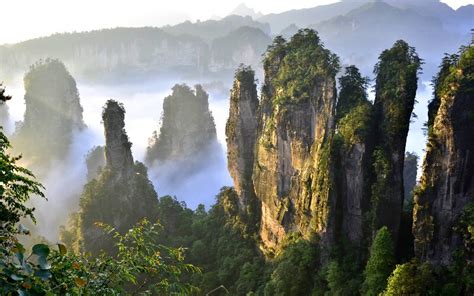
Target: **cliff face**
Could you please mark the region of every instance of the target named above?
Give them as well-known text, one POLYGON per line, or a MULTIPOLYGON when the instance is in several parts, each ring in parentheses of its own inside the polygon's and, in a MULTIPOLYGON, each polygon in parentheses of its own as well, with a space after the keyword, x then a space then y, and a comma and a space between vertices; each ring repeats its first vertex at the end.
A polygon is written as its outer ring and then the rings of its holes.
POLYGON ((264 246, 271 249, 276 247, 288 231, 298 231, 308 236, 311 232, 332 233, 333 229, 328 229, 332 201, 329 197, 329 178, 329 144, 334 128, 334 114, 336 101, 335 78, 337 63, 335 57, 322 47, 315 32, 307 30, 299 32, 287 43, 278 37, 267 54, 264 64, 265 70, 265 82, 262 93, 253 178, 255 192, 261 202, 261 215, 260 235, 264 246))
POLYGON ((315 234, 320 235, 323 246, 331 247, 339 243, 348 242, 364 251, 370 243, 372 235, 381 227, 387 225, 397 241, 403 201, 403 170, 406 137, 413 107, 420 61, 412 48, 402 41, 397 42, 391 49, 383 52, 376 68, 377 78, 377 92, 374 106, 367 98, 366 89, 368 82, 367 78, 362 77, 356 67, 350 65, 340 80, 341 92, 336 104, 335 75, 339 69, 338 58, 322 46, 316 33, 310 30, 301 30, 288 42, 278 36, 267 52, 264 62, 265 77, 260 104, 257 99, 251 70, 244 68, 237 71, 231 98, 230 116, 227 125, 228 164, 241 204, 248 207, 250 200, 257 200, 260 218, 260 235, 265 251, 277 250, 285 235, 290 232, 297 232, 308 238, 315 234))
POLYGON ((45 60, 34 64, 24 78, 25 88, 25 103, 26 107, 24 119, 14 135, 13 141, 15 148, 22 152, 25 159, 33 165, 48 165, 51 161, 63 159, 69 150, 73 134, 84 127, 82 116, 83 110, 81 106, 78 92, 75 81, 60 61, 56 60, 45 60))
POLYGON ((338 213, 338 228, 346 240, 360 247, 368 237, 367 216, 370 211, 370 191, 372 183, 372 176, 371 165, 373 149, 373 107, 367 97, 366 90, 368 83, 368 79, 361 76, 358 69, 354 66, 346 67, 344 75, 339 79, 340 89, 337 106, 337 117, 336 121, 337 131, 334 143, 335 156, 335 189, 337 193, 338 213))
POLYGON ((78 224, 72 232, 76 233, 77 240, 76 247, 97 255, 101 249, 111 251, 112 247, 109 239, 105 239, 106 234, 95 225, 96 222, 106 223, 122 233, 144 218, 155 219, 158 201, 156 192, 148 178, 146 166, 138 162, 134 163, 130 149, 131 145, 124 129, 124 120, 125 110, 121 104, 110 99, 104 108, 102 119, 104 123, 106 144, 105 149, 105 166, 97 178, 90 181, 85 187, 81 197, 78 224))
POLYGON ((104 168, 106 163, 105 156, 105 147, 101 146, 97 146, 90 150, 86 156, 87 176, 87 181, 90 181, 98 176, 103 168, 104 168))
POLYGON ((420 68, 421 62, 414 49, 403 41, 397 41, 391 49, 383 51, 375 68, 376 77, 376 95, 374 104, 375 130, 374 170, 376 180, 373 186, 371 201, 373 206, 371 221, 373 230, 377 230, 385 225, 389 228, 395 241, 397 242, 404 196, 403 179, 406 139, 415 101, 418 80, 417 75, 420 68))
POLYGON ((259 103, 255 80, 255 76, 254 71, 249 68, 244 67, 239 69, 236 74, 236 78, 231 93, 229 117, 226 126, 226 130, 228 154, 228 169, 234 181, 235 189, 240 198, 240 207, 244 208, 256 200, 252 179, 254 162, 254 152, 257 135, 257 112, 259 103))
POLYGON ((196 85, 194 91, 186 85, 174 85, 172 95, 166 97, 163 103, 163 112, 162 123, 159 135, 154 134, 151 140, 151 144, 148 148, 146 156, 146 163, 151 164, 157 161, 190 160, 198 158, 197 155, 201 155, 205 156, 217 141, 216 129, 212 115, 209 109, 208 95, 200 85, 196 85))
MULTIPOLYGON (((435 80, 435 96, 430 108, 429 131, 429 137, 420 185, 415 195, 414 224, 413 229, 415 240, 415 249, 417 256, 439 264, 449 264, 453 259, 453 252, 463 247, 463 237, 458 230, 462 213, 468 205, 474 203, 474 159, 472 155, 474 148, 474 99, 474 80, 472 75, 474 67, 474 47, 470 46, 464 49, 460 57, 452 56, 444 59, 440 72, 435 80)), ((472 252, 467 257, 472 259, 472 252)))

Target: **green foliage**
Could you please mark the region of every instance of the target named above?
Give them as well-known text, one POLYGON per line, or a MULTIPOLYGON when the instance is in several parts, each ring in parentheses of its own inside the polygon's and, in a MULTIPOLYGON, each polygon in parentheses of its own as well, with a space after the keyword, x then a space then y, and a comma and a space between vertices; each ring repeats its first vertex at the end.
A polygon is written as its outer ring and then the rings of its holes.
POLYGON ((105 239, 104 234, 100 232, 95 223, 100 222, 114 226, 118 231, 123 232, 139 221, 144 218, 155 219, 157 207, 157 196, 153 186, 149 180, 146 167, 137 161, 133 166, 134 172, 125 182, 117 182, 117 172, 109 169, 103 169, 99 177, 93 179, 85 185, 80 201, 79 217, 76 218, 77 225, 71 225, 71 231, 76 236, 74 249, 92 253, 98 255, 101 250, 109 252, 113 249, 113 245, 109 240, 105 239), (120 217, 119 221, 115 217, 120 217), (133 200, 137 202, 129 202, 133 200))
MULTIPOLYGON (((203 292, 208 292, 222 285, 230 291, 231 295, 245 295, 249 292, 257 291, 263 283, 264 261, 256 247, 255 233, 250 232, 253 228, 248 222, 245 217, 241 216, 238 207, 238 197, 233 189, 224 187, 217 197, 217 202, 206 215, 201 211, 199 215, 195 214, 192 229, 193 236, 189 238, 190 244, 189 256, 190 262, 203 268, 203 275, 194 278, 203 292)), ((221 295, 226 290, 221 289, 214 295, 221 295)))
POLYGON ((384 226, 377 233, 371 247, 370 254, 364 273, 365 278, 362 289, 362 294, 370 296, 377 295, 383 291, 387 284, 387 280, 395 264, 395 251, 393 242, 388 228, 384 226))
POLYGON ((315 272, 317 260, 317 249, 315 244, 296 235, 290 235, 284 243, 283 250, 275 259, 274 266, 270 281, 266 283, 264 295, 309 295, 313 288, 313 276, 315 272))
POLYGON ((192 265, 184 263, 184 250, 180 248, 170 248, 157 243, 159 225, 143 220, 123 235, 109 226, 103 225, 104 229, 113 237, 117 251, 115 257, 111 257, 104 254, 96 258, 89 258, 68 252, 65 245, 59 244, 57 249, 51 249, 48 245, 42 244, 34 245, 30 255, 25 254, 26 250, 17 240, 12 247, 0 248, 2 255, 0 261, 0 290, 2 295, 8 295, 15 292, 21 295, 89 295, 93 294, 104 295, 190 295, 198 292, 197 288, 183 280, 183 275, 197 273, 201 271, 192 265))
POLYGON ((21 218, 31 218, 35 223, 35 219, 33 213, 34 209, 24 204, 29 200, 31 195, 44 196, 42 192, 43 188, 42 185, 34 180, 34 175, 28 170, 22 167, 17 164, 21 157, 19 156, 15 157, 8 154, 7 151, 10 147, 10 142, 0 129, 0 236, 8 235, 8 233, 15 232, 15 225, 19 222, 21 218))
POLYGON ((421 68, 422 61, 418 56, 414 48, 409 46, 405 41, 400 40, 395 43, 391 49, 384 50, 380 56, 379 61, 374 68, 374 72, 377 76, 376 81, 376 95, 375 104, 380 125, 381 132, 380 136, 384 139, 383 144, 388 148, 393 149, 398 146, 392 146, 405 138, 408 131, 409 121, 411 116, 415 101, 418 80, 417 76, 421 68))
POLYGON ((394 296, 411 295, 415 296, 419 295, 429 295, 429 290, 433 288, 434 280, 430 265, 427 263, 420 264, 415 259, 405 264, 397 265, 395 269, 388 279, 388 283, 386 289, 381 295, 388 296, 394 296))
POLYGON ((471 255, 474 251, 474 203, 469 203, 464 207, 459 219, 458 225, 456 225, 454 229, 461 234, 464 244, 464 250, 471 255))
POLYGON ((338 123, 338 133, 342 138, 345 146, 350 147, 355 144, 360 143, 364 143, 371 130, 371 126, 372 106, 368 103, 364 103, 359 105, 348 111, 344 117, 342 117, 338 123))
POLYGON ((315 31, 310 29, 301 29, 287 42, 280 36, 276 38, 265 55, 264 64, 265 70, 274 67, 274 62, 279 64, 278 72, 272 78, 272 84, 277 91, 274 101, 277 105, 289 103, 292 104, 302 102, 310 98, 315 84, 323 80, 327 77, 334 77, 339 70, 339 58, 324 47, 315 31))
POLYGON ((362 105, 366 105, 370 104, 367 98, 367 93, 366 91, 368 86, 369 80, 367 77, 362 77, 357 67, 352 65, 345 68, 345 74, 339 78, 340 91, 338 98, 336 115, 338 121, 342 118, 354 108, 362 105))

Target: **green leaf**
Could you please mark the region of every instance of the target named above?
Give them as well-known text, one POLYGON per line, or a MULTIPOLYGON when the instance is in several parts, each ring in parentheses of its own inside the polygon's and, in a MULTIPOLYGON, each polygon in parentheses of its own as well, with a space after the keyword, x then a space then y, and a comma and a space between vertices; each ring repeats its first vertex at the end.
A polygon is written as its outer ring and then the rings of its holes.
POLYGON ((24 280, 24 277, 20 276, 21 275, 11 274, 10 277, 12 279, 15 281, 20 281, 24 280))
POLYGON ((28 292, 22 289, 18 289, 17 292, 19 296, 28 296, 29 294, 28 292))
POLYGON ((50 271, 48 270, 44 270, 40 269, 42 270, 38 270, 35 272, 35 276, 36 276, 42 279, 43 280, 47 280, 52 277, 52 275, 50 271))
POLYGON ((51 267, 51 266, 48 262, 47 258, 42 256, 38 258, 38 262, 41 269, 45 270, 49 270, 51 267))
POLYGON ((50 247, 44 244, 35 244, 32 249, 32 253, 38 256, 42 257, 46 257, 49 255, 50 251, 50 247))

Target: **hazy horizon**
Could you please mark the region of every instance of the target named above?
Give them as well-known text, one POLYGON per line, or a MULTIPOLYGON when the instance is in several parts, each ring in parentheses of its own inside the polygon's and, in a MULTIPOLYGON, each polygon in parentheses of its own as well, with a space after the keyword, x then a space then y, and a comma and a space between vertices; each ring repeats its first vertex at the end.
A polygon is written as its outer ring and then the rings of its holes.
MULTIPOLYGON (((0 44, 11 44, 35 38, 47 36, 57 33, 78 32, 120 27, 139 27, 150 26, 159 27, 167 25, 174 25, 186 21, 206 20, 229 15, 238 5, 244 4, 255 11, 265 14, 276 13, 297 9, 307 8, 339 2, 335 0, 296 0, 289 2, 272 2, 265 0, 248 1, 236 0, 225 1, 207 0, 197 2, 185 0, 179 0, 164 4, 159 2, 151 3, 146 0, 138 0, 133 2, 133 6, 130 5, 130 1, 120 0, 116 1, 106 0, 98 2, 90 0, 85 0, 75 3, 57 0, 33 1, 27 0, 4 2, 2 7, 5 12, 0 21, 0 26, 9 29, 4 31, 0 38, 0 44), (113 8, 113 13, 106 12, 113 8), (22 22, 26 18, 29 22, 22 22), (22 15, 21 20, 17 15, 22 15), (28 10, 23 9, 28 6, 28 10)), ((474 4, 474 0, 441 0, 454 9, 465 5, 474 4)))

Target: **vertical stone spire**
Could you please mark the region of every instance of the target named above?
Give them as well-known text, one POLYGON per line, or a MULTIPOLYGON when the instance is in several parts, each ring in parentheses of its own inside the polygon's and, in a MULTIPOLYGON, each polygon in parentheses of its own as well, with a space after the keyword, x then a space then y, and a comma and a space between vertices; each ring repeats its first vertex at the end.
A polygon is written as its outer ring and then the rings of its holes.
POLYGON ((133 165, 134 163, 131 151, 131 144, 126 133, 124 128, 125 124, 124 120, 125 112, 123 105, 113 100, 108 100, 103 110, 102 117, 104 125, 106 148, 105 146, 106 167, 116 173, 125 176, 133 173, 133 165))

